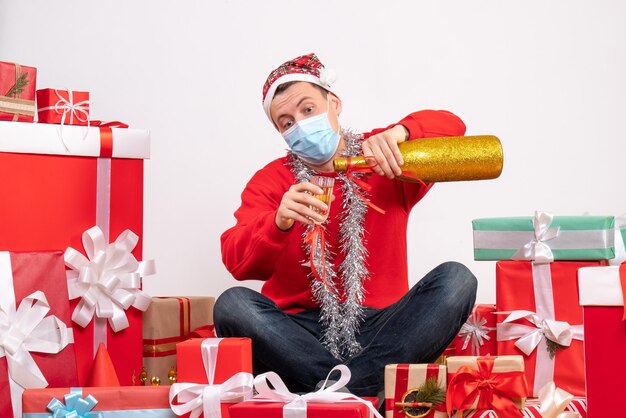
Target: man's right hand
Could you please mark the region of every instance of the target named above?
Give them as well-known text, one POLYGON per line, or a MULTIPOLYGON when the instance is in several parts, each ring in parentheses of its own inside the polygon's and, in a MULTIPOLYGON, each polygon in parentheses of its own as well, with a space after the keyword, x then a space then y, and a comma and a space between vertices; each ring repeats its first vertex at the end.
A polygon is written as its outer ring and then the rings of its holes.
POLYGON ((319 187, 309 182, 304 182, 290 186, 288 191, 284 194, 275 217, 275 222, 278 228, 282 230, 287 230, 292 227, 295 221, 298 221, 305 224, 312 224, 314 220, 321 223, 325 218, 321 214, 316 212, 313 208, 317 208, 320 212, 324 212, 328 210, 328 206, 320 200, 313 197, 314 194, 317 195, 323 194, 323 190, 319 187))

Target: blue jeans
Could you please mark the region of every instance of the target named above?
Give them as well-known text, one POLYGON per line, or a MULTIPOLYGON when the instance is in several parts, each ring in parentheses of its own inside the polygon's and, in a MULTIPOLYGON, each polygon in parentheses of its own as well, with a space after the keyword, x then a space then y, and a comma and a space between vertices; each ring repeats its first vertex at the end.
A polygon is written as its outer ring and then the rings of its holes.
MULTIPOLYGON (((431 271, 397 302, 383 309, 365 308, 365 314, 357 339, 362 347, 361 351, 343 363, 351 369, 352 377, 348 386, 351 392, 359 396, 375 396, 384 388, 384 368, 386 364, 405 363, 432 363, 452 341, 470 314, 475 301, 477 280, 464 265, 454 262, 446 262, 431 271)), ((320 342, 323 329, 319 322, 319 308, 313 309, 294 314, 284 313, 273 301, 257 292, 243 287, 234 287, 224 292, 216 302, 214 310, 215 330, 220 337, 248 337, 252 338, 254 375, 271 370, 278 373, 292 392, 312 392, 319 381, 325 379, 330 369, 342 362, 332 356, 320 342)))

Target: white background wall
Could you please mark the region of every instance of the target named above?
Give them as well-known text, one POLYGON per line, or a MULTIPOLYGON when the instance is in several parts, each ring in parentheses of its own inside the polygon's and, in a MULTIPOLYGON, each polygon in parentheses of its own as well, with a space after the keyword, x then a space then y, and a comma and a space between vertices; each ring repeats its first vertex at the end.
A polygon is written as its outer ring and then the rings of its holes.
POLYGON ((219 0, 201 1, 110 0, 106 1, 0 0, 0 59, 38 67, 38 86, 91 91, 93 101, 92 114, 97 119, 127 121, 131 126, 152 130, 152 160, 146 161, 144 255, 157 260, 159 274, 143 284, 152 295, 217 294, 236 283, 221 264, 219 240, 221 232, 233 224, 241 190, 253 173, 267 162, 284 154, 285 145, 264 116, 260 103, 262 85, 269 71, 287 59, 315 51, 324 63, 338 73, 336 87, 344 101, 343 125, 365 130, 386 125, 417 109, 450 109, 466 122, 469 134, 495 134, 501 138, 506 153, 503 176, 494 181, 437 185, 412 213, 409 244, 412 284, 439 262, 452 259, 466 263, 480 279, 478 302, 494 302, 494 263, 472 261, 471 219, 479 217, 530 215, 538 208, 562 215, 623 213, 626 209, 624 189, 626 82, 626 3, 618 0, 504 1, 500 0, 356 1, 219 0))

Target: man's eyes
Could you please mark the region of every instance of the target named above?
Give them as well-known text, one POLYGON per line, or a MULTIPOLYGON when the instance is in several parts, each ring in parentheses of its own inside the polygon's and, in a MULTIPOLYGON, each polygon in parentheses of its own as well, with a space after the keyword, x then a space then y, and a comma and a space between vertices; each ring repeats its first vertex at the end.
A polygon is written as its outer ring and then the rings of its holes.
POLYGON ((287 129, 294 125, 292 124, 294 123, 293 120, 289 120, 283 124, 283 128, 286 129, 287 129))
POLYGON ((313 106, 307 106, 305 109, 305 113, 309 113, 313 112, 314 109, 313 106))

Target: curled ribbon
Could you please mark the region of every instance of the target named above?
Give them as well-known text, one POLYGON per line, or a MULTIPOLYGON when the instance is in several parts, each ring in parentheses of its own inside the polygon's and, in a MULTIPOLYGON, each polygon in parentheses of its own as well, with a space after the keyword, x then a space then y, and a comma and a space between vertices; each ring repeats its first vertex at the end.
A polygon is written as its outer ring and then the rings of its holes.
POLYGON ((302 395, 295 394, 290 392, 280 377, 274 372, 268 372, 257 376, 254 380, 254 385, 258 393, 252 400, 257 401, 280 402, 287 404, 283 407, 283 418, 306 418, 307 402, 327 403, 348 402, 359 402, 366 405, 374 416, 378 418, 383 418, 369 400, 368 401, 349 393, 337 391, 341 389, 350 381, 351 374, 347 366, 343 365, 338 365, 331 370, 321 388, 316 391, 302 395), (338 371, 341 375, 337 381, 328 387, 326 387, 329 378, 334 371, 338 371))
MULTIPOLYGON (((354 173, 373 173, 372 168, 378 165, 375 161, 374 157, 370 156, 365 157, 366 161, 374 161, 374 164, 366 168, 356 168, 352 167, 351 160, 350 156, 347 159, 347 169, 345 172, 346 176, 351 179, 354 183, 362 189, 368 192, 372 190, 372 186, 361 179, 355 176, 354 177, 354 173)), ((364 202, 368 206, 378 212, 384 215, 386 211, 378 206, 371 202, 371 200, 362 195, 358 190, 354 190, 354 192, 360 200, 364 202)))
POLYGON ((59 400, 55 398, 51 400, 47 407, 52 413, 52 418, 77 418, 81 417, 86 418, 102 418, 103 414, 100 412, 91 412, 92 410, 98 402, 91 394, 84 398, 82 398, 82 389, 71 389, 70 393, 64 395, 65 404, 59 400))
POLYGON ((64 254, 65 264, 72 269, 67 272, 69 299, 82 298, 72 315, 72 319, 82 327, 86 327, 94 316, 107 319, 114 332, 127 328, 129 325, 125 310, 132 306, 142 311, 146 311, 152 299, 140 289, 142 277, 155 274, 154 261, 138 262, 131 253, 138 241, 138 236, 129 230, 123 231, 113 243, 106 244, 102 230, 96 226, 84 232, 82 239, 88 258, 69 246, 64 254))
POLYGON ((565 412, 565 410, 573 398, 573 395, 555 386, 554 382, 549 382, 540 390, 539 395, 540 408, 539 411, 542 418, 577 418, 581 416, 575 412, 565 412))
POLYGON ((485 340, 489 341, 492 338, 487 334, 491 331, 495 330, 495 328, 486 326, 487 319, 480 316, 475 310, 470 316, 459 332, 458 336, 464 340, 462 350, 465 350, 471 341, 472 346, 471 351, 473 356, 479 355, 480 347, 485 344, 485 340))
POLYGON ((446 399, 446 405, 449 416, 453 410, 462 411, 472 408, 479 409, 493 409, 500 417, 522 417, 522 413, 513 402, 513 398, 524 398, 526 393, 526 382, 523 371, 515 371, 494 373, 493 368, 495 361, 495 357, 478 357, 477 362, 477 369, 467 366, 460 367, 448 384, 448 389, 446 399))
POLYGON ((13 381, 23 388, 44 388, 49 384, 29 352, 35 352, 57 354, 73 341, 73 333, 60 319, 53 315, 46 316, 51 309, 43 292, 37 291, 22 299, 17 310, 0 306, 0 358, 6 357, 9 375, 13 381))
POLYGON ((201 352, 208 384, 182 383, 173 383, 169 393, 169 400, 172 411, 177 415, 181 415, 191 412, 190 418, 196 418, 203 414, 205 418, 222 418, 220 402, 240 402, 253 397, 253 377, 250 373, 239 372, 221 384, 214 384, 214 379, 221 338, 206 338, 201 345, 201 352))
POLYGON ((550 228, 553 219, 553 215, 547 212, 540 211, 536 211, 533 219, 534 231, 534 238, 517 251, 511 258, 514 260, 530 260, 539 263, 550 263, 554 261, 554 256, 551 249, 545 242, 557 237, 559 233, 559 227, 550 228))
POLYGON ((519 310, 511 312, 507 318, 501 323, 497 325, 497 339, 500 341, 512 340, 516 339, 515 346, 519 348, 524 354, 530 355, 540 343, 543 338, 548 339, 562 346, 569 347, 573 339, 584 341, 584 331, 582 325, 572 325, 563 321, 550 320, 544 319, 532 311, 519 310), (512 322, 521 319, 525 319, 535 326, 531 326, 512 322))

